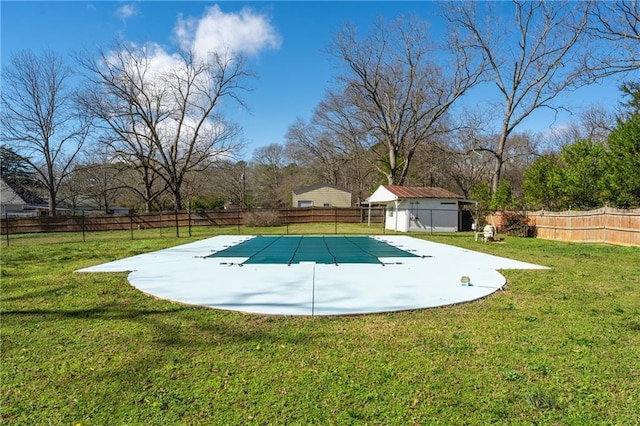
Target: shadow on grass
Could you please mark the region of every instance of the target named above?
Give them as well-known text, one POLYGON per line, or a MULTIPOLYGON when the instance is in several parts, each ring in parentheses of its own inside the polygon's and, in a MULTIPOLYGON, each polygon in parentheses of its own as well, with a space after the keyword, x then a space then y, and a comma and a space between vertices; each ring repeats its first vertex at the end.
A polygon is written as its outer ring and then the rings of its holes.
POLYGON ((115 304, 108 304, 100 306, 86 309, 53 310, 41 309, 10 310, 2 312, 4 317, 8 320, 7 316, 13 316, 32 315, 49 317, 53 320, 58 319, 112 319, 116 320, 125 319, 138 319, 145 316, 159 314, 175 313, 184 310, 184 308, 178 308, 170 310, 139 310, 123 308, 115 304))
POLYGON ((69 291, 75 287, 75 285, 66 285, 46 290, 40 291, 29 292, 18 296, 6 297, 2 297, 2 301, 7 302, 38 298, 42 298, 50 296, 55 296, 60 294, 63 292, 69 291))
MULTIPOLYGON (((119 327, 123 335, 131 331, 126 321, 134 321, 149 331, 147 342, 152 344, 157 343, 169 346, 181 345, 206 347, 226 343, 236 343, 259 342, 275 340, 294 343, 320 336, 315 331, 311 334, 298 330, 294 333, 282 330, 281 326, 290 327, 287 317, 275 317, 222 311, 205 307, 194 307, 166 302, 170 305, 165 308, 152 309, 144 308, 133 308, 122 303, 109 303, 87 308, 75 309, 7 309, 2 311, 3 323, 4 327, 19 326, 28 328, 29 322, 39 325, 47 321, 55 322, 57 328, 78 327, 78 320, 82 320, 77 332, 93 327, 94 323, 86 321, 119 321, 124 323, 112 327, 115 331, 119 327), (64 324, 70 321, 72 325, 64 324)), ((50 292, 40 292, 44 294, 58 291, 56 288, 50 292)))

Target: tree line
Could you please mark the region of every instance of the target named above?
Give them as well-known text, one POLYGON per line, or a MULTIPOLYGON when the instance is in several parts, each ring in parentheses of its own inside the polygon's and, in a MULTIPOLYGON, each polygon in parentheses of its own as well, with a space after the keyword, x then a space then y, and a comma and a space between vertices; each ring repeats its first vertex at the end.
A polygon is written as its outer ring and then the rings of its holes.
POLYGON ((29 187, 47 198, 52 216, 60 204, 73 207, 89 203, 108 211, 114 204, 138 210, 217 208, 229 203, 240 208, 287 206, 294 187, 321 182, 351 189, 355 201, 362 201, 380 184, 440 186, 481 202, 488 208, 590 208, 605 204, 622 207, 637 207, 640 203, 639 117, 640 13, 637 1, 593 2, 513 2, 507 5, 490 2, 440 3, 439 18, 448 25, 439 33, 416 15, 379 19, 365 32, 348 23, 335 34, 326 50, 327 59, 335 62, 335 77, 310 119, 294 118, 284 141, 261 146, 246 161, 238 158, 242 148, 241 129, 224 114, 230 103, 245 106, 242 96, 254 76, 247 69, 247 57, 229 50, 200 54, 183 44, 167 54, 152 43, 115 42, 110 48, 75 53, 72 64, 55 52, 20 51, 2 70, 3 81, 1 123, 3 178, 29 187), (562 111, 560 96, 606 78, 626 78, 621 88, 621 108, 611 112, 596 106, 581 111, 572 128, 537 134, 520 130, 523 122, 538 110, 562 111), (484 97, 474 103, 461 101, 480 94, 484 97))

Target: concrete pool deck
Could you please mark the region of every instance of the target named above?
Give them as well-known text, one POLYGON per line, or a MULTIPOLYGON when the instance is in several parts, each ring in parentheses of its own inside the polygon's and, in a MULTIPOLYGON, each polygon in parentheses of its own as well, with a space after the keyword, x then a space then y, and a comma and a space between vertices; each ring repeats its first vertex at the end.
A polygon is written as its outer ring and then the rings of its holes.
POLYGON ((372 236, 372 238, 417 255, 418 257, 379 258, 383 264, 320 264, 308 261, 290 265, 274 264, 241 264, 248 258, 207 257, 211 254, 250 239, 255 236, 219 236, 179 246, 82 269, 76 272, 129 272, 128 281, 142 292, 161 298, 188 304, 252 313, 287 315, 340 315, 398 311, 434 307, 466 302, 485 297, 503 287, 507 280, 497 271, 503 269, 548 269, 541 266, 405 236, 372 236), (470 285, 462 285, 462 276, 470 277, 470 285))

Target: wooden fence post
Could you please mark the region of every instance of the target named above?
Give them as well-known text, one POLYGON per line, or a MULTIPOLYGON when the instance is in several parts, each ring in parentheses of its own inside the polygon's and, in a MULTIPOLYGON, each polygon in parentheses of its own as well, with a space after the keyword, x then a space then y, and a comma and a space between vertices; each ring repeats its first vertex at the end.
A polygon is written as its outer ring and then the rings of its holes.
POLYGON ((191 208, 189 205, 188 216, 188 234, 190 238, 192 236, 191 221, 191 208))
POLYGON ((602 216, 603 236, 603 243, 608 243, 607 238, 607 233, 609 218, 607 210, 608 209, 605 205, 605 209, 604 207, 602 212, 602 216))

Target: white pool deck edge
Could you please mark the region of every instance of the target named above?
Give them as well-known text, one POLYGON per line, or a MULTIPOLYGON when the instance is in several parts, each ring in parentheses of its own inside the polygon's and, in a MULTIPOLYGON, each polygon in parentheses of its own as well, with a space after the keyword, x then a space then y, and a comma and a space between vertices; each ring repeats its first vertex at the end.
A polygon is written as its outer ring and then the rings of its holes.
POLYGON ((289 265, 254 264, 240 265, 247 258, 206 258, 210 254, 255 236, 219 236, 199 241, 82 269, 76 272, 129 272, 128 281, 140 291, 160 298, 193 305, 251 313, 285 315, 344 315, 399 311, 435 307, 466 302, 486 297, 504 286, 507 280, 497 271, 503 269, 549 269, 541 266, 405 236, 371 236, 422 257, 380 258, 386 265, 366 264, 349 264, 331 265, 308 262, 289 265), (470 276, 471 286, 461 285, 461 276, 470 276))

